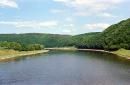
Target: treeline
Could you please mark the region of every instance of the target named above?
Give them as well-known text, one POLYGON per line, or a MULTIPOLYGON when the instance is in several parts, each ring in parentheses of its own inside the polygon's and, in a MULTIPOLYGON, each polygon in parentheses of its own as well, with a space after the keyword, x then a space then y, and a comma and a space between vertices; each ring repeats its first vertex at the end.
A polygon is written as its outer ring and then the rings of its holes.
POLYGON ((50 34, 36 33, 29 33, 25 34, 0 34, 0 41, 16 42, 17 42, 24 45, 33 44, 40 44, 45 46, 46 47, 59 47, 72 46, 72 42, 71 37, 73 36, 67 35, 62 35, 54 34, 50 34))
POLYGON ((35 44, 23 45, 19 43, 15 42, 11 42, 3 41, 5 42, 0 42, 0 47, 4 49, 11 49, 21 51, 29 51, 40 50, 44 49, 44 46, 39 44, 35 44))

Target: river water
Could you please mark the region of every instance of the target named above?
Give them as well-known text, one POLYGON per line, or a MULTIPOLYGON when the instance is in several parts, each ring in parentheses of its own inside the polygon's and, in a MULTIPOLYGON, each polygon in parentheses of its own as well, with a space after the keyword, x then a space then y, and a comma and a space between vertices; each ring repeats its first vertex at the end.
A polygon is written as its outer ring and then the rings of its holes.
POLYGON ((124 59, 122 59, 116 56, 104 53, 96 52, 88 52, 74 51, 70 52, 64 51, 50 51, 49 53, 32 56, 24 57, 7 62, 1 62, 0 65, 0 85, 130 85, 130 62, 124 59))

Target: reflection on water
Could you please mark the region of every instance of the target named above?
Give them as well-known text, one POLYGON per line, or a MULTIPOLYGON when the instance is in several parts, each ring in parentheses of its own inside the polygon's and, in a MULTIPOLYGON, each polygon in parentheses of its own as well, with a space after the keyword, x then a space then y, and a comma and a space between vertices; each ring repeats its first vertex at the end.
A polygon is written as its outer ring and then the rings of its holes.
POLYGON ((83 52, 78 51, 74 52, 75 51, 70 52, 64 51, 52 51, 47 54, 42 54, 34 56, 22 57, 19 58, 9 62, 1 62, 0 65, 0 85, 130 85, 130 61, 123 59, 113 55, 99 52, 83 52))

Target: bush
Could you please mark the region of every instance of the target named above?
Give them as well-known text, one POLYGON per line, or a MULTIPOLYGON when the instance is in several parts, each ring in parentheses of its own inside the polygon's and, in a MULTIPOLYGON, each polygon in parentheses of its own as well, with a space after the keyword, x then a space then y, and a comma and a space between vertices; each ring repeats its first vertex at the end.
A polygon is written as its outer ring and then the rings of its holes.
POLYGON ((9 42, 5 41, 0 43, 0 47, 4 48, 5 49, 11 49, 21 51, 27 51, 40 50, 44 49, 44 46, 39 44, 35 44, 23 45, 19 44, 21 43, 13 42, 9 42))

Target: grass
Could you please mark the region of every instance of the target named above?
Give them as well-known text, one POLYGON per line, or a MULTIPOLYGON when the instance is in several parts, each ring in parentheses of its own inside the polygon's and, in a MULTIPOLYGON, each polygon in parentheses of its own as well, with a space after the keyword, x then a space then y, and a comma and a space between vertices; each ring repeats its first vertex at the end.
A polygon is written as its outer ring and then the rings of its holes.
POLYGON ((7 60, 13 58, 24 56, 31 55, 38 54, 46 52, 48 52, 48 50, 44 50, 30 51, 20 51, 10 50, 4 49, 0 49, 0 61, 5 60, 7 60))
POLYGON ((4 49, 0 50, 0 56, 8 55, 19 54, 20 52, 19 51, 11 50, 2 50, 4 49))
POLYGON ((119 50, 114 52, 114 54, 116 54, 120 56, 129 57, 130 59, 130 50, 123 49, 119 49, 119 50))

